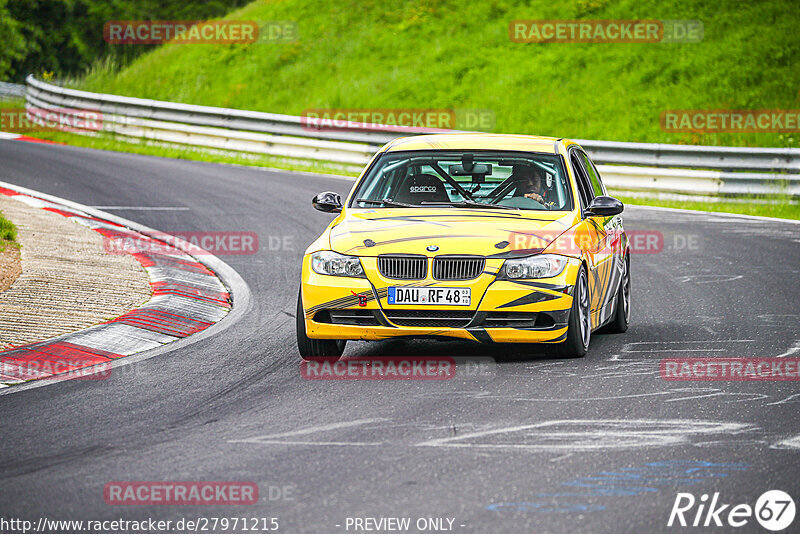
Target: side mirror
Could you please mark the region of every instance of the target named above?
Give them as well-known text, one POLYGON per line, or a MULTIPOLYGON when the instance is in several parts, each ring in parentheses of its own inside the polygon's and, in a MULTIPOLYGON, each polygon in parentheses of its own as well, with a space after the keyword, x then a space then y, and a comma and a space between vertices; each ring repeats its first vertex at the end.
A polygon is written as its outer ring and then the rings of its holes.
POLYGON ((321 192, 312 199, 312 204, 314 208, 320 211, 330 213, 341 213, 343 206, 341 197, 338 193, 332 192, 321 192))
POLYGON ((592 201, 586 209, 585 212, 587 216, 599 216, 608 217, 617 215, 623 212, 624 206, 620 200, 609 196, 598 196, 592 201))

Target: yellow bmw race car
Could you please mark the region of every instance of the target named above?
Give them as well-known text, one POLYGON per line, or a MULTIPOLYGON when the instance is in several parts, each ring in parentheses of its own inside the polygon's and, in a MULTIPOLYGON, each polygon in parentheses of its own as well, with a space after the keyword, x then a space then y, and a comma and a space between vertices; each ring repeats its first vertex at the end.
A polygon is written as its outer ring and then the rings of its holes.
POLYGON ((548 343, 559 356, 576 357, 586 354, 592 332, 600 328, 616 333, 627 330, 630 313, 630 264, 628 240, 622 226, 623 203, 607 195, 595 165, 577 143, 565 139, 510 135, 472 134, 437 134, 397 139, 380 150, 364 170, 344 203, 337 193, 320 193, 311 201, 316 209, 339 214, 304 254, 297 308, 297 343, 302 358, 339 358, 347 340, 378 340, 400 337, 450 337, 490 343, 548 343))

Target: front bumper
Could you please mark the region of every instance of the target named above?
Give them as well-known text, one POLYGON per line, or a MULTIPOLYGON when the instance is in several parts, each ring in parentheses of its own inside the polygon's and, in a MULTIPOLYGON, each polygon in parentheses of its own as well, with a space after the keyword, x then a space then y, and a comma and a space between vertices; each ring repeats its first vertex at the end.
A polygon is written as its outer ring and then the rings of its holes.
POLYGON ((308 337, 316 339, 378 340, 402 337, 437 337, 465 339, 482 342, 515 343, 557 343, 565 340, 574 284, 581 263, 576 259, 571 259, 566 269, 559 275, 551 278, 519 281, 499 280, 495 277, 503 262, 500 258, 487 260, 484 273, 474 280, 441 282, 430 278, 413 282, 385 279, 378 273, 375 258, 361 258, 367 278, 353 278, 322 275, 312 272, 308 254, 303 261, 302 298, 308 337), (472 301, 470 306, 391 306, 386 303, 389 286, 448 287, 471 287, 472 301))

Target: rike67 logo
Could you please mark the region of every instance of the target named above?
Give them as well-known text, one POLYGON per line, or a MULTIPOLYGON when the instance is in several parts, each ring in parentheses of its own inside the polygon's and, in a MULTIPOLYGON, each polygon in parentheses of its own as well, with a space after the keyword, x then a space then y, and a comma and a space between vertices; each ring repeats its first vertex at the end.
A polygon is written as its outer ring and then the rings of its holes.
POLYGON ((761 526, 770 531, 781 531, 787 529, 792 523, 795 517, 796 510, 794 501, 787 493, 780 490, 770 490, 762 494, 757 500, 754 507, 744 503, 734 505, 722 502, 719 493, 715 492, 709 501, 709 494, 703 494, 698 500, 692 493, 678 493, 672 507, 667 526, 717 527, 736 528, 748 525, 754 517, 761 526))

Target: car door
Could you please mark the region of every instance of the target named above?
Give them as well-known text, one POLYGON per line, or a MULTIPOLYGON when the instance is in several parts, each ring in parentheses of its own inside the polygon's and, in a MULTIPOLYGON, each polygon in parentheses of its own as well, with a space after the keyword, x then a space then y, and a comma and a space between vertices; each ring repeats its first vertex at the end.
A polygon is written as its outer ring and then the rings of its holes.
POLYGON ((574 147, 570 152, 570 161, 577 181, 583 216, 581 232, 587 241, 588 247, 581 247, 586 253, 589 265, 589 281, 591 297, 591 312, 592 328, 598 327, 608 314, 608 305, 610 298, 614 294, 610 288, 612 280, 613 262, 612 244, 609 239, 611 225, 610 217, 592 216, 586 216, 585 210, 595 197, 605 194, 602 184, 591 162, 583 151, 574 147))
MULTIPOLYGON (((606 236, 604 246, 601 250, 602 257, 600 262, 607 266, 606 273, 608 280, 600 317, 600 324, 605 322, 613 311, 613 300, 618 291, 622 279, 623 265, 622 217, 618 215, 607 217, 597 217, 596 220, 601 223, 606 236)), ((584 151, 580 150, 580 154, 588 175, 591 184, 596 196, 608 194, 602 182, 600 174, 591 159, 584 151)))

